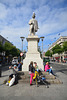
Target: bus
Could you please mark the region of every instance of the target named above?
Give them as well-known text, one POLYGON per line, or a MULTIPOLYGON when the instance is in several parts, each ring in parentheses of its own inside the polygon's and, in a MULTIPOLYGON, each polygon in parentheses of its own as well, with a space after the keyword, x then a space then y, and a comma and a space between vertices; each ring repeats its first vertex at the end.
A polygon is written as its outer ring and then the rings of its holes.
POLYGON ((18 65, 18 57, 13 57, 12 61, 12 65, 18 65))
POLYGON ((43 60, 43 65, 47 64, 46 63, 46 62, 50 62, 50 58, 48 57, 44 57, 43 60))

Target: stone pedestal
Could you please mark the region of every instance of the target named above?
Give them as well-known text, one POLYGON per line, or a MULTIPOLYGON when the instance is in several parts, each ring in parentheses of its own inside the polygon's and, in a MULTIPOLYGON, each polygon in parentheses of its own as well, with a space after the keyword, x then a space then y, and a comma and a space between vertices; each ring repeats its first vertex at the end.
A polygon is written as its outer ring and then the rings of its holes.
POLYGON ((38 51, 38 44, 39 40, 38 36, 34 35, 29 36, 31 35, 29 35, 27 39, 28 45, 28 52, 26 53, 26 57, 23 61, 22 71, 29 71, 29 65, 31 61, 36 62, 37 62, 38 67, 40 70, 40 67, 43 71, 44 70, 43 61, 40 56, 40 53, 38 51))

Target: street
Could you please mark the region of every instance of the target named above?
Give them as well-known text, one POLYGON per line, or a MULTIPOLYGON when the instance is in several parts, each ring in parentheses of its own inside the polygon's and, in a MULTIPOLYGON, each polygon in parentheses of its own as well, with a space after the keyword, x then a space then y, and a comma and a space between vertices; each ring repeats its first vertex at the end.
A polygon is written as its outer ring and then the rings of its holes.
POLYGON ((25 99, 25 100, 27 99, 32 100, 30 99, 34 100, 38 99, 37 100, 45 99, 43 100, 67 100, 67 66, 65 65, 53 63, 50 64, 53 68, 54 73, 58 76, 57 77, 64 83, 62 84, 53 84, 49 85, 49 88, 47 88, 43 85, 42 85, 38 87, 34 86, 36 85, 31 86, 27 83, 28 84, 24 83, 26 84, 22 83, 24 84, 18 83, 18 84, 11 87, 9 87, 4 84, 4 85, 2 84, 4 79, 5 79, 11 74, 11 70, 8 69, 8 66, 6 66, 2 72, 2 77, 0 79, 0 100, 14 100, 25 99))
POLYGON ((64 64, 53 63, 49 64, 52 66, 55 73, 60 72, 67 75, 67 65, 63 63, 64 64))

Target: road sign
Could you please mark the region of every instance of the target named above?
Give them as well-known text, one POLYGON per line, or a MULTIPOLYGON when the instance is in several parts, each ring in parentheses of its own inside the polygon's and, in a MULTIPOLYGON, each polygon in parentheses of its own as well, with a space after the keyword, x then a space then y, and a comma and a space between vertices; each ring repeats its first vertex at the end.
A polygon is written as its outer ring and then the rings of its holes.
POLYGON ((23 56, 23 53, 21 51, 20 56, 23 56))

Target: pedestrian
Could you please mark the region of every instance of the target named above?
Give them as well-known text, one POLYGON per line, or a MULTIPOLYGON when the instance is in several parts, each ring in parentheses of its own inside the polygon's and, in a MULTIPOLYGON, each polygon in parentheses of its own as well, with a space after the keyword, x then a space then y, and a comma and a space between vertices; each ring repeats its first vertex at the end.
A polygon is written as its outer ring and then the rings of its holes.
POLYGON ((33 65, 33 61, 31 61, 29 66, 29 70, 30 78, 30 87, 32 84, 32 80, 34 76, 35 67, 34 69, 33 65))
POLYGON ((11 74, 9 77, 9 79, 6 84, 6 85, 10 87, 14 84, 16 76, 15 78, 15 75, 11 74))
POLYGON ((0 67, 0 78, 1 76, 2 70, 0 65, 0 67))
POLYGON ((36 72, 35 73, 33 79, 34 80, 36 81, 36 85, 38 86, 37 79, 38 81, 37 77, 39 76, 39 69, 38 69, 34 71, 36 72))
POLYGON ((23 62, 22 64, 22 62, 18 62, 18 71, 21 71, 22 69, 23 62))
POLYGON ((34 67, 36 71, 38 68, 38 66, 36 62, 34 62, 34 67))
POLYGON ((49 62, 46 62, 45 69, 44 67, 45 72, 49 72, 50 75, 54 75, 54 74, 51 67, 50 68, 49 62))
POLYGON ((9 70, 10 69, 13 71, 12 74, 17 74, 16 68, 18 67, 16 65, 12 66, 13 65, 9 66, 9 70))
POLYGON ((15 82, 13 83, 17 84, 18 82, 18 76, 16 68, 17 70, 17 66, 16 65, 12 66, 13 65, 9 66, 9 69, 12 69, 14 71, 10 74, 15 75, 15 82))
POLYGON ((9 66, 9 69, 13 71, 12 72, 9 76, 9 78, 3 81, 3 84, 5 84, 9 86, 9 87, 18 83, 18 75, 16 70, 17 66, 16 65, 12 66, 13 65, 9 66))

